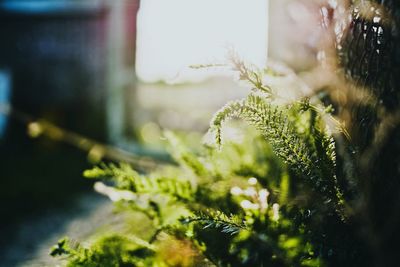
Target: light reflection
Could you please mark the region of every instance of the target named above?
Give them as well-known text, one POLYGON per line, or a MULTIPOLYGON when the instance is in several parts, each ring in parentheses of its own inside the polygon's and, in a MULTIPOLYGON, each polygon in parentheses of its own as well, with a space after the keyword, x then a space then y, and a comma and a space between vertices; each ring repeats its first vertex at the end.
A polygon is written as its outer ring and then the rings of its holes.
POLYGON ((147 0, 141 2, 141 6, 138 21, 137 60, 137 74, 139 78, 147 82, 152 82, 160 80, 171 81, 186 81, 201 80, 215 74, 215 71, 191 71, 186 68, 190 65, 205 63, 216 63, 224 60, 228 47, 233 48, 245 59, 261 67, 266 63, 267 49, 267 24, 268 0, 239 0, 235 1, 227 0, 167 0, 147 0))

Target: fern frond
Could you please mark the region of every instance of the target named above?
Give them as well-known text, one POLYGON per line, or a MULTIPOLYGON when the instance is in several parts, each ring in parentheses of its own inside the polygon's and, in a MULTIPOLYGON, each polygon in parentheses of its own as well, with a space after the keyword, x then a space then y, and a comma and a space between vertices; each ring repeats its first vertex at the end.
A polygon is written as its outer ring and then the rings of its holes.
POLYGON ((336 179, 334 175, 334 169, 324 165, 333 165, 335 159, 333 138, 325 135, 321 132, 316 142, 320 144, 322 153, 329 153, 326 155, 316 159, 314 148, 310 146, 303 136, 297 132, 295 127, 287 114, 290 107, 280 107, 266 102, 262 97, 251 94, 245 99, 229 103, 215 114, 209 129, 215 133, 215 140, 219 147, 222 143, 222 126, 223 122, 233 117, 241 118, 249 122, 258 129, 271 145, 275 153, 299 175, 305 179, 312 188, 323 196, 327 198, 327 202, 334 200, 335 205, 341 205, 342 201, 340 191, 337 186, 336 179))
POLYGON ((205 69, 219 67, 227 67, 227 64, 217 63, 208 63, 204 64, 197 64, 189 65, 189 68, 196 69, 205 69))
POLYGON ((77 241, 72 241, 67 238, 60 240, 52 249, 50 253, 51 256, 65 256, 68 260, 67 267, 85 266, 89 267, 102 266, 149 266, 143 264, 146 263, 146 257, 153 256, 154 254, 155 247, 142 239, 135 237, 129 237, 112 234, 108 236, 103 237, 96 241, 88 247, 83 247, 77 241))
POLYGON ((324 129, 318 125, 313 127, 312 135, 314 139, 314 144, 316 151, 315 156, 318 163, 320 173, 327 176, 332 178, 326 181, 333 190, 332 193, 336 195, 336 199, 340 205, 337 206, 339 214, 343 214, 344 210, 344 202, 345 202, 343 194, 339 187, 336 174, 336 148, 335 141, 328 127, 324 129))
POLYGON ((214 116, 211 121, 210 126, 210 130, 214 132, 215 134, 215 141, 219 149, 222 145, 222 124, 227 120, 234 117, 239 117, 241 113, 243 104, 243 100, 239 101, 232 101, 227 103, 227 104, 214 114, 214 116))
POLYGON ((224 213, 220 211, 213 212, 212 210, 207 212, 203 212, 196 216, 181 218, 181 222, 185 224, 196 223, 202 225, 203 229, 212 228, 217 229, 224 233, 231 235, 236 235, 241 231, 247 229, 247 227, 243 220, 237 216, 231 215, 229 216, 224 213))
POLYGON ((262 72, 257 68, 248 64, 235 53, 235 51, 231 50, 228 57, 235 71, 239 72, 239 79, 246 81, 253 86, 253 90, 263 93, 268 97, 272 97, 273 95, 272 88, 264 84, 262 80, 262 72))
POLYGON ((263 98, 255 95, 250 95, 245 99, 229 103, 219 111, 215 115, 211 122, 210 130, 215 132, 215 140, 218 145, 222 145, 222 123, 229 119, 235 117, 244 119, 254 125, 270 143, 274 149, 275 153, 283 159, 287 163, 300 170, 303 166, 297 166, 300 165, 311 165, 311 154, 306 147, 301 141, 289 121, 289 118, 283 113, 283 109, 265 102, 263 98))
POLYGON ((84 176, 87 178, 105 178, 114 181, 117 189, 128 190, 138 194, 164 194, 182 200, 190 200, 192 197, 195 189, 190 181, 176 178, 154 176, 156 177, 149 177, 141 175, 136 172, 127 164, 120 164, 120 166, 116 166, 115 164, 102 164, 84 172, 84 176))

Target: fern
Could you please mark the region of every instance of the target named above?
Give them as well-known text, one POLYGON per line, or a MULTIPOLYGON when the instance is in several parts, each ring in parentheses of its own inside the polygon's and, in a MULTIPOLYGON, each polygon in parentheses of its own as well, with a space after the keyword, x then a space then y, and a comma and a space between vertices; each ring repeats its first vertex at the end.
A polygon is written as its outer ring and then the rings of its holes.
POLYGON ((334 151, 334 143, 333 138, 314 128, 317 136, 315 140, 317 145, 314 148, 309 146, 304 137, 297 132, 288 114, 290 109, 295 109, 300 110, 298 106, 294 105, 290 107, 281 107, 266 102, 262 97, 252 94, 245 99, 229 103, 216 113, 211 122, 210 128, 215 134, 215 141, 218 146, 222 146, 222 126, 223 122, 233 117, 245 119, 255 126, 272 146, 275 153, 282 159, 299 175, 308 181, 309 185, 323 196, 325 196, 328 203, 333 200, 334 205, 337 205, 337 210, 343 217, 343 200, 334 175, 335 156, 334 151))
MULTIPOLYGON (((247 98, 229 103, 215 114, 210 124, 210 133, 214 134, 214 141, 219 150, 212 146, 206 145, 203 150, 194 152, 172 132, 166 131, 164 135, 169 143, 169 152, 177 164, 157 169, 149 174, 138 173, 127 164, 102 164, 83 173, 88 178, 104 180, 103 189, 120 196, 116 198, 121 206, 145 215, 149 221, 145 239, 136 239, 131 235, 98 240, 87 248, 63 240, 54 248, 52 254, 68 256, 71 266, 270 266, 324 266, 325 262, 341 265, 347 263, 347 258, 341 255, 331 255, 350 247, 347 243, 356 237, 348 233, 349 225, 346 217, 344 196, 336 178, 336 145, 325 118, 335 122, 324 107, 307 98, 286 105, 271 101, 274 96, 271 88, 263 84, 262 73, 255 68, 250 68, 240 59, 234 55, 230 60, 241 79, 250 83, 254 90, 247 98), (234 118, 242 119, 253 126, 243 127, 244 137, 240 142, 224 142, 222 132, 224 122, 234 118), (108 265, 98 263, 103 259, 108 265), (146 205, 140 205, 143 198, 146 205)), ((134 233, 142 232, 135 228, 136 220, 129 224, 134 233)))
POLYGON ((196 216, 189 217, 183 218, 180 221, 185 224, 195 223, 203 225, 203 229, 212 228, 219 229, 223 233, 234 235, 238 234, 241 231, 247 229, 243 219, 241 219, 237 216, 231 215, 229 216, 220 211, 213 212, 209 211, 200 213, 196 216))
POLYGON ((80 266, 85 267, 110 266, 146 266, 151 263, 146 258, 154 254, 155 247, 136 237, 134 238, 130 238, 117 235, 109 235, 99 239, 99 240, 89 247, 83 247, 79 242, 65 238, 61 239, 51 250, 50 255, 55 256, 64 256, 68 261, 67 267, 76 267, 80 266))
POLYGON ((239 73, 239 79, 248 82, 252 87, 253 91, 259 91, 266 95, 270 99, 273 95, 272 88, 269 86, 264 84, 262 80, 262 72, 257 68, 253 66, 250 66, 242 59, 234 52, 236 51, 231 50, 228 57, 233 68, 233 69, 239 73))
POLYGON ((129 190, 137 194, 162 194, 174 197, 183 201, 187 201, 192 198, 194 190, 192 183, 188 180, 168 177, 158 177, 160 176, 150 177, 141 175, 136 172, 127 164, 120 164, 120 166, 116 166, 115 164, 102 164, 84 172, 84 176, 88 178, 105 178, 112 179, 115 183, 116 188, 124 190, 129 190))

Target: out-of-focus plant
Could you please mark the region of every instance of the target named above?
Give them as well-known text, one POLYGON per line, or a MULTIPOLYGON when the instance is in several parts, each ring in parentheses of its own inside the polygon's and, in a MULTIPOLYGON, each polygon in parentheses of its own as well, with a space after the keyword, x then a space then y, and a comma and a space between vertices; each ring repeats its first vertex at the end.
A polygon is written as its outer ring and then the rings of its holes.
POLYGON ((64 256, 70 266, 362 266, 364 250, 352 220, 345 183, 336 178, 336 148, 332 132, 342 128, 330 114, 333 108, 323 106, 316 97, 309 97, 295 101, 279 101, 273 88, 263 83, 263 76, 274 71, 261 71, 248 66, 242 60, 233 57, 233 67, 240 73, 240 79, 248 82, 255 89, 247 98, 229 103, 215 114, 201 151, 194 152, 171 132, 164 132, 170 146, 170 152, 177 165, 163 166, 150 173, 143 174, 136 171, 128 164, 102 164, 84 172, 87 178, 99 180, 95 185, 96 190, 108 196, 122 210, 144 214, 148 221, 129 221, 127 230, 108 235, 85 246, 63 239, 52 249, 52 255, 64 256), (138 232, 134 227, 143 223, 149 223, 148 232, 138 232), (231 118, 240 119, 236 124, 224 125, 231 118))

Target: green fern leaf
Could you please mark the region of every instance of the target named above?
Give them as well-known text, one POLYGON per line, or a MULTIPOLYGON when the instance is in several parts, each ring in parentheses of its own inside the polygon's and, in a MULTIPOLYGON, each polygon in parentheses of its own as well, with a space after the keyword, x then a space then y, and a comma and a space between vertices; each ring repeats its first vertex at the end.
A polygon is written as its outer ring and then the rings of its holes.
POLYGON ((181 218, 181 222, 185 224, 196 223, 202 225, 204 229, 210 228, 214 228, 219 230, 223 233, 231 235, 236 235, 241 231, 247 229, 247 228, 243 220, 236 216, 232 215, 229 216, 224 213, 220 211, 206 211, 208 212, 203 212, 196 216, 181 218))
MULTIPOLYGON (((288 114, 291 108, 298 110, 299 106, 283 107, 267 103, 264 98, 251 94, 245 99, 229 103, 216 113, 211 122, 210 130, 215 133, 215 142, 220 147, 222 143, 222 125, 224 121, 234 117, 241 118, 249 122, 256 127, 271 145, 275 153, 299 175, 305 179, 312 188, 326 198, 327 204, 333 200, 334 205, 342 206, 343 202, 342 195, 337 185, 336 179, 333 166, 335 161, 334 144, 333 138, 325 135, 321 132, 318 133, 315 141, 320 147, 322 154, 315 151, 315 147, 309 145, 305 137, 298 133, 288 114), (321 157, 316 159, 316 154, 320 156, 326 153, 321 157)), ((342 212, 342 207, 336 210, 342 212)))
POLYGON ((127 164, 120 164, 120 166, 116 166, 115 164, 102 164, 84 172, 84 176, 88 178, 103 178, 109 179, 115 182, 115 187, 118 189, 131 191, 137 194, 164 194, 178 199, 183 201, 191 199, 195 190, 191 182, 187 180, 176 178, 155 176, 149 177, 141 175, 135 171, 127 164))

